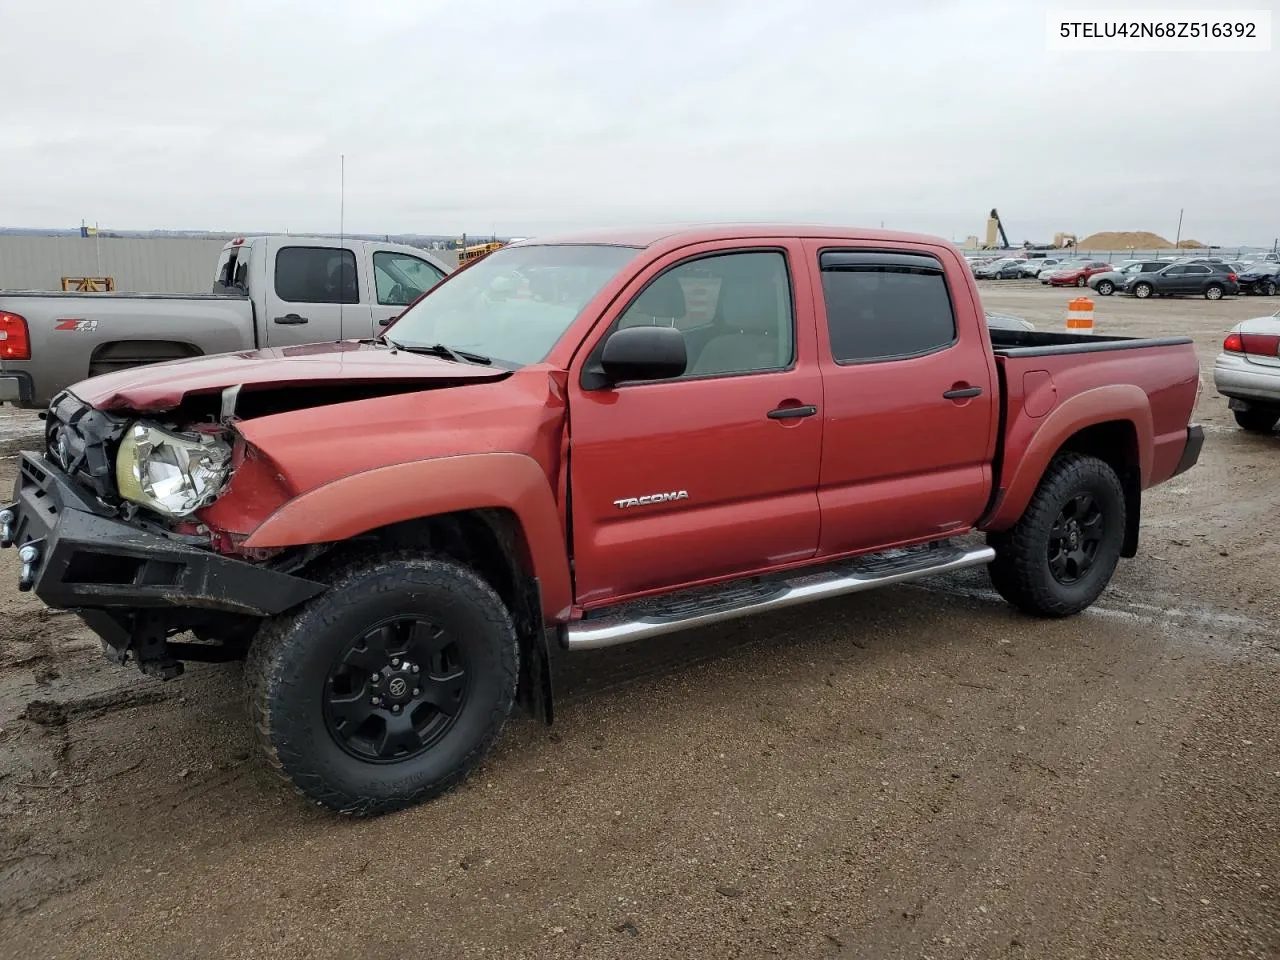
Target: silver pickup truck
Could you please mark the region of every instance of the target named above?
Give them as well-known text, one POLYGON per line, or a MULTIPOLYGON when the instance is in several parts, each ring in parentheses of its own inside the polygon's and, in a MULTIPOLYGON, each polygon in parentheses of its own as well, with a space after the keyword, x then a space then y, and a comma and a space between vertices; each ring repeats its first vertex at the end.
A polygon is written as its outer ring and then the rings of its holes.
POLYGON ((210 293, 186 295, 0 291, 0 399, 20 407, 41 408, 63 387, 95 375, 160 361, 250 349, 369 337, 454 268, 423 250, 402 244, 289 236, 260 236, 229 241, 219 256, 210 293))

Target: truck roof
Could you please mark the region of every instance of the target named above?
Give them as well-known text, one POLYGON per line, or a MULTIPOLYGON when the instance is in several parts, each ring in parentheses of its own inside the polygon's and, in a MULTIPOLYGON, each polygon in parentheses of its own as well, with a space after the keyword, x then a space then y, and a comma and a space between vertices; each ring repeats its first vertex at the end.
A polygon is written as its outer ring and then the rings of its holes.
POLYGON ((937 236, 879 229, 803 223, 753 223, 747 222, 623 227, 593 230, 524 239, 509 245, 600 244, 646 248, 660 244, 674 247, 713 240, 764 237, 797 237, 848 240, 867 240, 894 243, 910 242, 936 244, 949 242, 937 236))

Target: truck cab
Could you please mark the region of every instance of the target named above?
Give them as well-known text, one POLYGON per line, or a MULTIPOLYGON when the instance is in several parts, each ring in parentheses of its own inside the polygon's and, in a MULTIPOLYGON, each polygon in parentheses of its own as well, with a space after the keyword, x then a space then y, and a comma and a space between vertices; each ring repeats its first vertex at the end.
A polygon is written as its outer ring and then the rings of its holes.
POLYGON ((259 346, 275 346, 372 337, 412 301, 440 281, 449 270, 418 247, 353 239, 265 236, 233 239, 223 248, 215 270, 213 293, 251 297, 259 314, 259 346))

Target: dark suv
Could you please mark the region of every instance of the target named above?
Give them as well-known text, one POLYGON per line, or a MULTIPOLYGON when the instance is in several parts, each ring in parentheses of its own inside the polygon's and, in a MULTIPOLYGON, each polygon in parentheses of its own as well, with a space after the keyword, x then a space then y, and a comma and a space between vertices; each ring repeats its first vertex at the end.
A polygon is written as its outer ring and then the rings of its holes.
POLYGON ((1125 278, 1122 290, 1142 300, 1152 296, 1201 295, 1210 300, 1218 300, 1225 296, 1239 294, 1238 276, 1224 264, 1204 263, 1174 263, 1157 271, 1137 273, 1125 278))

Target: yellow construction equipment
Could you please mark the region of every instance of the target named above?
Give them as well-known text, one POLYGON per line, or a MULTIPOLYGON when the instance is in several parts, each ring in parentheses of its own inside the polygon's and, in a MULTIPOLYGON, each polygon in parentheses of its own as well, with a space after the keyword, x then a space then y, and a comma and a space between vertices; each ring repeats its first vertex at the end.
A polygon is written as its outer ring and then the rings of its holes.
POLYGON ((86 292, 111 292, 115 291, 114 279, 110 277, 71 277, 63 276, 61 280, 63 291, 86 292))

